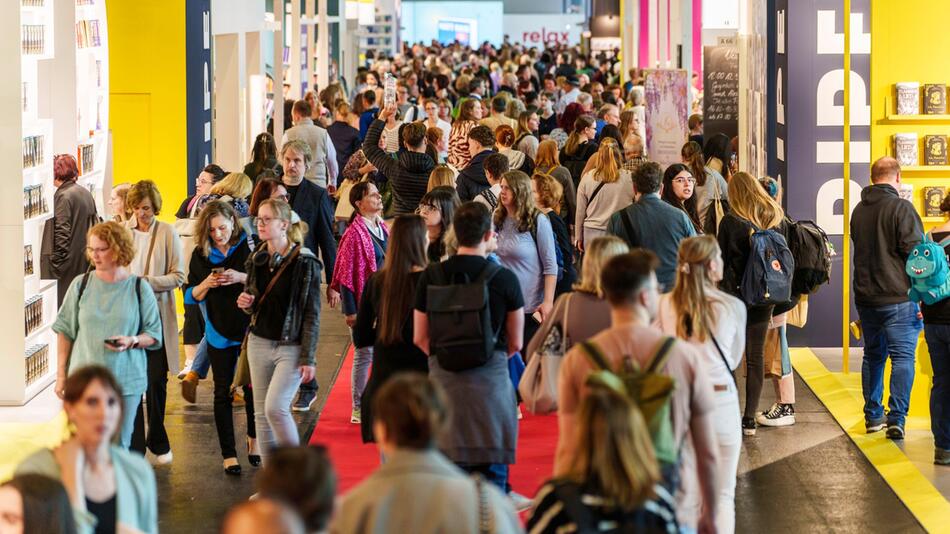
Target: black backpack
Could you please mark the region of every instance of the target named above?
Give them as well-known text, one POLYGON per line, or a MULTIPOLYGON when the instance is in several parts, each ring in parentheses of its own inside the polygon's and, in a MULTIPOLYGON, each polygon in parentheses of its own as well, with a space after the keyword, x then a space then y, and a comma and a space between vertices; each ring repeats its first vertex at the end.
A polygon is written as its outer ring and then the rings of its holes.
POLYGON ((795 267, 792 285, 792 294, 797 295, 814 293, 820 285, 828 283, 830 279, 834 249, 830 242, 826 233, 814 222, 806 220, 794 222, 789 222, 788 246, 792 253, 795 267))
POLYGON ((447 277, 443 262, 429 266, 427 270, 429 283, 427 287, 427 315, 429 322, 429 354, 435 356, 440 366, 447 371, 460 372, 480 367, 491 359, 499 333, 492 329, 489 296, 489 283, 501 269, 499 265, 489 262, 473 281, 465 274, 463 283, 455 283, 447 277))

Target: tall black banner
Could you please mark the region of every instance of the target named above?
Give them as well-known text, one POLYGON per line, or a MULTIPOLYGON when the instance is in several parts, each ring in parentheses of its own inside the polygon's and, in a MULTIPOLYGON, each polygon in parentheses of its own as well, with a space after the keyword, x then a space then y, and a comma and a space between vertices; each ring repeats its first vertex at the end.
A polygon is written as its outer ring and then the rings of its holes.
POLYGON ((195 189, 195 179, 202 168, 212 161, 212 92, 211 51, 210 0, 189 0, 185 3, 186 60, 187 160, 188 175, 186 178, 189 195, 193 194, 195 189))
POLYGON ((704 139, 710 139, 714 134, 722 133, 731 139, 738 136, 739 96, 739 50, 733 45, 704 46, 703 79, 704 94, 703 99, 703 127, 704 139))
MULTIPOLYGON (((845 207, 843 195, 843 100, 844 82, 843 59, 843 9, 840 0, 775 0, 774 9, 775 32, 770 35, 775 41, 774 70, 771 74, 776 91, 770 96, 774 110, 775 169, 785 186, 785 204, 791 218, 813 220, 827 232, 839 253, 842 249, 843 219, 859 201, 862 187, 868 183, 870 156, 870 0, 851 0, 851 143, 850 148, 851 206, 845 207)), ((789 329, 789 340, 794 346, 837 347, 841 345, 842 255, 834 257, 831 285, 822 286, 810 299, 808 323, 804 329, 789 329)))

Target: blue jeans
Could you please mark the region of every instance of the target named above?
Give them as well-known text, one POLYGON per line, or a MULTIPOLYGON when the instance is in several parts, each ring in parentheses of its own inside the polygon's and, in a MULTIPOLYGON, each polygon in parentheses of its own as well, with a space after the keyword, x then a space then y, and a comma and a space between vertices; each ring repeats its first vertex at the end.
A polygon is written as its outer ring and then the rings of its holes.
POLYGON ((206 378, 211 365, 210 358, 208 352, 208 345, 206 337, 202 337, 201 341, 197 347, 191 369, 198 374, 200 379, 204 379, 206 378))
POLYGON ((926 324, 924 330, 934 375, 930 399, 931 426, 936 448, 950 450, 950 325, 926 324))
POLYGON ((478 473, 482 475, 487 481, 499 488, 505 495, 511 491, 511 487, 508 481, 509 465, 505 464, 458 464, 461 469, 471 474, 478 473))
POLYGON ((884 418, 884 408, 882 404, 885 363, 889 355, 891 361, 890 394, 888 402, 887 424, 903 426, 909 407, 909 399, 915 372, 914 362, 917 339, 923 323, 917 316, 919 309, 917 303, 905 302, 878 307, 857 307, 865 342, 862 370, 862 390, 865 403, 864 410, 866 422, 872 422, 884 418))

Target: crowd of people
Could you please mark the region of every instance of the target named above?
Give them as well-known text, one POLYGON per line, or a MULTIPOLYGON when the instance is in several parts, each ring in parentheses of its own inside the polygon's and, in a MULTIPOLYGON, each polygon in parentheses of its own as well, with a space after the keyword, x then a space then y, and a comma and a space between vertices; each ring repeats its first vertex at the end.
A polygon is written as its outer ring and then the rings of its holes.
MULTIPOLYGON (((20 493, 23 525, 66 532, 109 532, 114 524, 154 533, 158 526, 153 467, 174 461, 164 422, 168 373, 179 376, 184 399, 195 403, 199 382, 212 370, 214 419, 226 476, 243 473, 234 429, 235 403, 245 405, 247 465, 259 466, 256 499, 233 507, 221 532, 378 532, 393 524, 408 532, 732 532, 735 527, 734 493, 742 439, 763 427, 794 425, 794 387, 784 327, 800 323, 814 284, 799 283, 800 266, 820 264, 830 251, 797 245, 804 230, 782 210, 781 183, 740 171, 728 136, 703 134, 701 116, 691 116, 680 162, 662 166, 645 153, 642 77, 636 69, 621 77, 616 59, 563 47, 545 50, 512 45, 471 48, 407 45, 403 55, 361 68, 352 92, 336 82, 291 104, 292 123, 279 143, 267 131, 255 137, 252 160, 238 173, 208 164, 195 180, 195 194, 181 201, 174 226, 158 220, 163 198, 153 181, 116 185, 109 201, 114 220, 99 222, 79 186, 73 156, 57 156, 53 266, 64 290, 54 330, 60 338, 56 388, 73 428, 70 440, 26 459, 0 493, 20 493), (316 399, 315 364, 322 302, 339 309, 352 333, 351 420, 380 451, 381 466, 337 503, 334 468, 323 449, 301 446, 291 410, 308 411, 316 399), (558 439, 550 479, 533 497, 512 492, 509 471, 518 451, 519 421, 524 410, 557 412, 558 439), (765 377, 773 377, 778 401, 768 408, 759 403, 765 377), (744 358, 747 384, 742 404, 734 375, 744 358), (535 377, 549 385, 547 409, 539 409, 535 377), (184 324, 178 325, 176 298, 184 299, 184 324), (389 75, 397 78, 395 95, 384 90, 389 75), (184 366, 179 369, 179 331, 184 348, 184 366), (756 293, 760 276, 774 285, 756 293), (757 267, 764 249, 771 263, 757 267)), ((922 235, 920 217, 896 194, 901 172, 894 159, 878 160, 854 216, 855 294, 866 343, 863 372, 868 432, 887 428, 887 438, 902 439, 921 318, 902 265, 922 235), (888 413, 881 404, 884 360, 893 360, 888 413)), ((950 464, 950 419, 944 414, 950 376, 950 307, 945 300, 922 309, 935 375, 933 416, 937 463, 950 464)), ((931 234, 947 243, 950 222, 931 234)))

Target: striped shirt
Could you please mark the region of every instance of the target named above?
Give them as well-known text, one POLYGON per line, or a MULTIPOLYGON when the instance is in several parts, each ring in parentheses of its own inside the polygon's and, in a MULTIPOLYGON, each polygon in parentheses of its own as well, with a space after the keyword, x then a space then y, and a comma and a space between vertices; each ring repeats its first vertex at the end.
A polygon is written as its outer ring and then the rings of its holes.
POLYGON ((539 491, 535 498, 534 505, 526 526, 529 534, 591 533, 621 533, 634 532, 648 534, 676 534, 679 530, 676 518, 674 500, 667 490, 658 484, 654 488, 657 497, 644 502, 639 509, 629 512, 624 512, 613 507, 608 499, 590 492, 574 483, 561 481, 549 481, 539 491), (580 503, 567 503, 564 499, 572 493, 580 496, 580 503), (573 517, 580 514, 587 517, 573 517), (578 505, 582 508, 572 508, 578 505))

